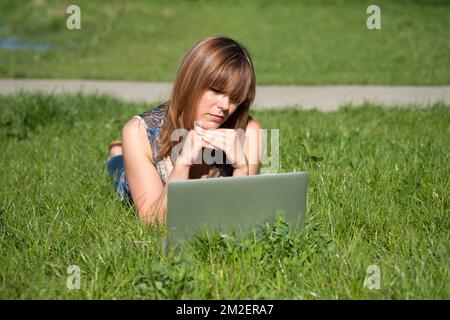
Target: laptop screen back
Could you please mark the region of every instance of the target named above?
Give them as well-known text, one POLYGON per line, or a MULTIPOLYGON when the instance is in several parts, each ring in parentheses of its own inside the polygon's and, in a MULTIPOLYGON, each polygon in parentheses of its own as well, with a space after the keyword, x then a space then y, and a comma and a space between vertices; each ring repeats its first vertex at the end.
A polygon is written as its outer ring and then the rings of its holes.
POLYGON ((187 180, 170 182, 168 186, 167 229, 167 244, 175 244, 181 242, 198 232, 203 233, 207 231, 219 231, 223 233, 228 233, 233 231, 248 232, 260 225, 273 221, 276 213, 281 211, 293 229, 300 229, 304 219, 306 208, 308 174, 304 171, 294 173, 266 174, 250 176, 187 180))

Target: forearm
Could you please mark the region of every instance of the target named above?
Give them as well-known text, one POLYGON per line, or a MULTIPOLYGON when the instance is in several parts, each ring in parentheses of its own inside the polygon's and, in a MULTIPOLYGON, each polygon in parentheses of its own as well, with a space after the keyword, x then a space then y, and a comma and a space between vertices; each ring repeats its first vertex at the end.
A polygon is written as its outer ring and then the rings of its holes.
POLYGON ((246 156, 244 155, 243 159, 239 164, 238 166, 234 166, 233 171, 233 176, 248 176, 250 173, 250 167, 246 156))
POLYGON ((233 172, 233 176, 247 176, 249 175, 249 171, 248 167, 242 167, 244 168, 234 169, 233 172))
POLYGON ((189 167, 176 165, 171 172, 161 194, 151 207, 147 211, 143 218, 144 223, 150 224, 156 222, 163 224, 166 222, 167 200, 168 186, 169 182, 180 180, 187 180, 189 177, 189 167))
POLYGON ((241 176, 258 175, 260 172, 260 164, 259 162, 256 164, 249 165, 242 167, 244 168, 234 169, 233 172, 233 176, 241 176))

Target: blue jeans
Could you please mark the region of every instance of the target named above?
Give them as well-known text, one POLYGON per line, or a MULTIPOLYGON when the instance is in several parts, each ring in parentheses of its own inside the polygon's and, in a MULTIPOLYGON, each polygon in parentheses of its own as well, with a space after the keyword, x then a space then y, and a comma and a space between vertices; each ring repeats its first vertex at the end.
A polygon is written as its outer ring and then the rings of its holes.
POLYGON ((121 201, 130 201, 131 197, 127 181, 125 175, 125 169, 124 164, 123 155, 117 155, 112 157, 107 161, 106 165, 106 169, 113 179, 114 183, 114 191, 119 197, 121 201))

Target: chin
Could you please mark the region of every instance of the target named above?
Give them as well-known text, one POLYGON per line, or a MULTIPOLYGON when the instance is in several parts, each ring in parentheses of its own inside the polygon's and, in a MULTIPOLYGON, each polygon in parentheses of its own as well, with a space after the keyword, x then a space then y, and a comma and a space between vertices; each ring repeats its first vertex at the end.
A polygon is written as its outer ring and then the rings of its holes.
POLYGON ((204 128, 207 129, 218 129, 221 125, 221 123, 214 122, 210 121, 206 121, 204 124, 204 128))

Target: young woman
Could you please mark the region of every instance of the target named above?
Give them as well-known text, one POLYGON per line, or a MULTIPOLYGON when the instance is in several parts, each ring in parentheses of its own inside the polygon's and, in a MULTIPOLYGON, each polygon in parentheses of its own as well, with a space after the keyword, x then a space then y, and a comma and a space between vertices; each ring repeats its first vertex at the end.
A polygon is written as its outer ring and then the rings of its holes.
POLYGON ((165 214, 167 202, 167 186, 170 181, 203 178, 251 175, 258 174, 262 149, 261 125, 249 116, 249 109, 255 97, 255 75, 252 60, 247 50, 234 40, 223 37, 210 37, 201 41, 189 50, 182 62, 177 74, 170 100, 158 107, 134 117, 126 123, 122 131, 122 141, 116 141, 110 144, 110 154, 107 164, 108 171, 114 176, 115 190, 122 200, 134 202, 139 217, 146 223, 165 223, 165 214), (211 156, 216 160, 212 164, 211 156), (210 157, 206 160, 208 153, 210 157))

